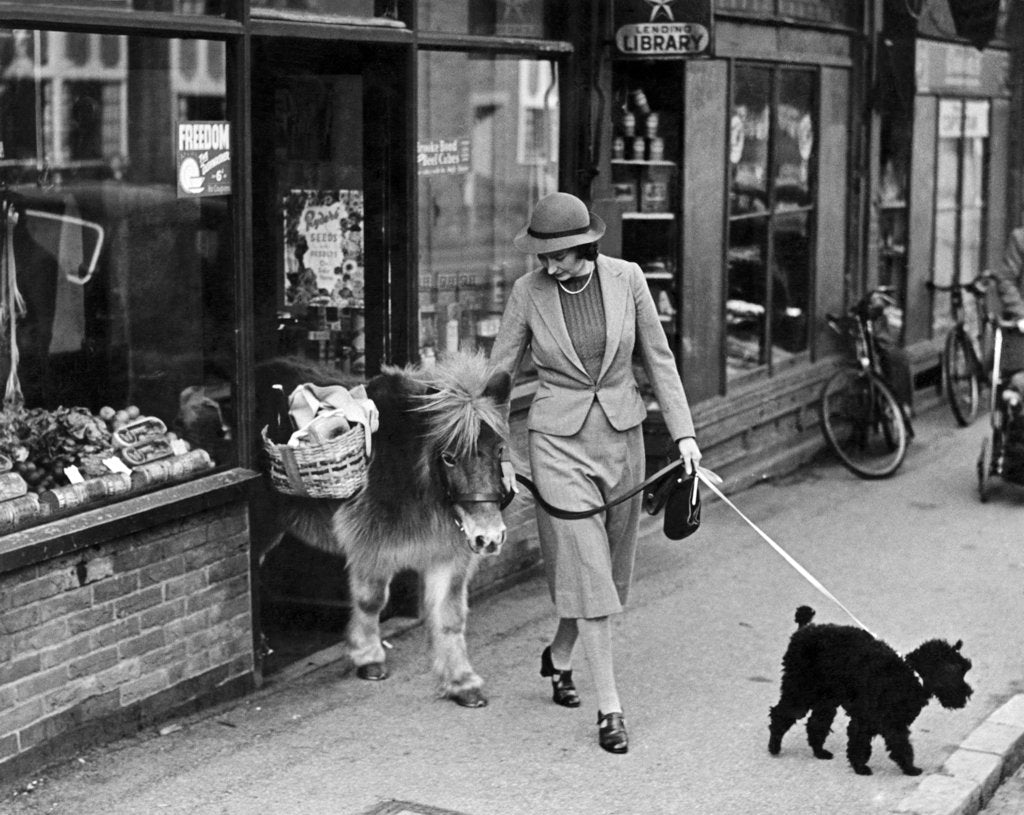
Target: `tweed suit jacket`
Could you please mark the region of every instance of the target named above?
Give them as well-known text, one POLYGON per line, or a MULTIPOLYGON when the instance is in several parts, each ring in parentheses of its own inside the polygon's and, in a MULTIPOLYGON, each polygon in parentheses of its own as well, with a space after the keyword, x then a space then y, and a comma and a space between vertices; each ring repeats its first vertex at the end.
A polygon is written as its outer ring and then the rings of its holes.
POLYGON ((626 430, 641 424, 647 413, 632 367, 633 352, 637 346, 672 439, 695 435, 692 417, 680 378, 652 297, 639 265, 600 254, 597 260, 606 325, 606 342, 602 364, 596 382, 587 372, 573 346, 561 308, 557 281, 542 269, 520 277, 513 286, 491 354, 492 363, 515 376, 527 349, 537 370, 539 385, 528 414, 527 428, 556 436, 571 436, 580 430, 595 398, 615 430, 626 430))
POLYGON ((1007 318, 1020 319, 1024 318, 1024 300, 1021 295, 1024 291, 1024 228, 1013 229, 1005 249, 1003 262, 998 271, 996 285, 1003 310, 1003 316, 1007 318))

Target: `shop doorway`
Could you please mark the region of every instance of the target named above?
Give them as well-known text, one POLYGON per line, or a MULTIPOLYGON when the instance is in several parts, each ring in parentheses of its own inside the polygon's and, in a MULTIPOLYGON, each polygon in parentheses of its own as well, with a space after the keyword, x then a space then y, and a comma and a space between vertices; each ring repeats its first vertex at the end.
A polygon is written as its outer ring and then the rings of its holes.
MULTIPOLYGON (((266 38, 253 40, 252 85, 253 282, 258 426, 261 400, 267 399, 258 364, 276 356, 294 356, 340 373, 354 385, 371 377, 386 362, 404 363, 404 286, 395 271, 405 267, 403 215, 391 202, 402 199, 408 139, 401 123, 404 51, 389 54, 387 48, 319 39, 266 38)), ((256 615, 265 676, 342 640, 350 609, 345 560, 288 537, 266 557, 257 574, 256 615)), ((385 615, 418 616, 418 580, 413 574, 396 579, 385 615)))

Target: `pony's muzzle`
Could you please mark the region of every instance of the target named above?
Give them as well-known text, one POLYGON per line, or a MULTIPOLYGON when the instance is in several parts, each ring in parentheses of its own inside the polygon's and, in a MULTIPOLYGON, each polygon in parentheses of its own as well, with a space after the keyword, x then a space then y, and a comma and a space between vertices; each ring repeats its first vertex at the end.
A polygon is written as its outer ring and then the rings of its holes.
POLYGON ((478 555, 489 556, 499 554, 506 538, 506 530, 503 528, 498 536, 478 535, 474 538, 470 545, 473 552, 478 555))
POLYGON ((488 513, 482 518, 476 517, 457 505, 455 514, 457 525, 463 533, 470 549, 473 554, 484 556, 498 555, 506 539, 507 529, 499 513, 488 513))

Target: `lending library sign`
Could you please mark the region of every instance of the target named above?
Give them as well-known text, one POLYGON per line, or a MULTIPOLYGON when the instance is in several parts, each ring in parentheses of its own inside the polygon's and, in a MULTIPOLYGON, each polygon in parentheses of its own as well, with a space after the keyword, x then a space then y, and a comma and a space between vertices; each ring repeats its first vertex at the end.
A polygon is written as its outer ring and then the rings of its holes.
POLYGON ((642 59, 677 59, 712 55, 712 41, 713 21, 712 0, 615 0, 614 13, 616 56, 620 57, 642 59))

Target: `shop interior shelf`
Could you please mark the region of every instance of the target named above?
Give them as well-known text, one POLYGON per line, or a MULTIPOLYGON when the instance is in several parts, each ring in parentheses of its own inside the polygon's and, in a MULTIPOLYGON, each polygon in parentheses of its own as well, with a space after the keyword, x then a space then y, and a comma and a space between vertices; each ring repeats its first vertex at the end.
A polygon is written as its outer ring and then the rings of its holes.
POLYGON ((675 213, 669 212, 625 212, 621 214, 623 220, 658 220, 671 221, 676 219, 675 213))
POLYGON ((667 272, 645 272, 645 278, 649 280, 666 280, 670 281, 674 279, 673 273, 665 271, 667 272))
POLYGON ((667 160, 653 160, 631 159, 612 159, 610 163, 614 166, 618 165, 625 166, 667 167, 675 167, 677 163, 667 160))

